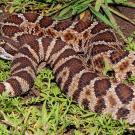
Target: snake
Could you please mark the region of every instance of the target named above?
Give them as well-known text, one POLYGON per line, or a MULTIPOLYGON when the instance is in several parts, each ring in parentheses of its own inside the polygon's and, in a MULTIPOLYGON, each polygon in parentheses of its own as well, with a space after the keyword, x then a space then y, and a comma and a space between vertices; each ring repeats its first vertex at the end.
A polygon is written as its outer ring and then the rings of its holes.
POLYGON ((94 112, 101 114, 111 114, 113 119, 125 119, 130 124, 135 124, 135 86, 132 84, 124 83, 124 80, 135 74, 135 52, 124 50, 122 44, 118 39, 113 29, 101 22, 97 21, 92 21, 90 17, 84 17, 81 19, 78 17, 71 18, 60 21, 55 20, 51 17, 46 16, 33 12, 28 12, 24 13, 14 13, 0 22, 0 58, 12 61, 11 68, 11 74, 8 79, 0 83, 0 93, 7 92, 10 97, 19 96, 25 93, 33 87, 39 66, 44 63, 42 68, 48 65, 52 70, 56 81, 62 92, 73 99, 77 103, 94 112), (105 67, 105 62, 109 65, 114 74, 114 80, 106 75, 102 74, 102 72, 105 67))

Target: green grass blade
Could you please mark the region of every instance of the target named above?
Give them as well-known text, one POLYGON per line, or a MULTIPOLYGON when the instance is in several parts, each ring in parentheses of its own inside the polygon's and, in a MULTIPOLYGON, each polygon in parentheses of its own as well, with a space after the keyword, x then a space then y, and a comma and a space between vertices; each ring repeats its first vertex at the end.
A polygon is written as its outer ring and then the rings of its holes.
POLYGON ((118 12, 115 10, 109 7, 108 8, 109 10, 116 15, 129 22, 133 24, 134 26, 135 24, 135 22, 129 18, 125 16, 126 15, 119 13, 121 12, 118 12))
POLYGON ((100 10, 101 6, 104 2, 104 0, 96 0, 95 5, 95 10, 98 12, 100 10))
POLYGON ((94 8, 90 5, 89 4, 89 8, 94 15, 106 24, 110 26, 112 26, 112 25, 109 19, 107 19, 107 17, 99 12, 96 11, 95 8, 94 8))
POLYGON ((81 0, 74 3, 74 4, 69 6, 62 10, 58 16, 54 17, 54 19, 59 20, 67 19, 68 18, 72 17, 72 16, 80 13, 87 9, 89 4, 94 0, 81 0))
POLYGON ((121 4, 124 6, 131 7, 131 8, 135 8, 135 3, 131 2, 126 2, 121 4))
POLYGON ((122 38, 126 43, 127 41, 127 40, 125 36, 117 24, 115 19, 109 9, 107 5, 102 5, 102 8, 105 13, 109 19, 112 25, 111 26, 112 28, 116 30, 116 31, 122 38))

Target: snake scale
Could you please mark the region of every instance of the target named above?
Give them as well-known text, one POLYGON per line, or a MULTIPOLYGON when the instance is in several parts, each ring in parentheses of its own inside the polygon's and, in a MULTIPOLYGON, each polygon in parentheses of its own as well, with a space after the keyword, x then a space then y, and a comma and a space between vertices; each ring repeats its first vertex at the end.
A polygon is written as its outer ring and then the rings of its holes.
POLYGON ((104 114, 111 113, 114 119, 125 119, 131 124, 135 124, 135 86, 130 84, 123 83, 123 80, 130 76, 135 74, 135 53, 133 52, 124 51, 120 42, 111 28, 100 22, 96 22, 91 21, 89 17, 81 19, 77 18, 68 19, 63 21, 55 21, 50 17, 43 16, 36 13, 27 12, 22 14, 20 13, 17 14, 15 13, 6 18, 3 22, 0 22, 0 29, 1 33, 0 38, 0 57, 8 60, 12 60, 11 72, 11 76, 5 81, 0 83, 0 93, 6 90, 9 96, 17 96, 22 94, 29 90, 33 86, 39 65, 44 62, 52 68, 57 83, 61 89, 65 93, 75 101, 78 103, 95 112, 104 114), (105 62, 109 63, 115 74, 115 80, 103 75, 101 72, 105 66, 105 62), (92 68, 90 68, 86 65, 92 65, 92 68))

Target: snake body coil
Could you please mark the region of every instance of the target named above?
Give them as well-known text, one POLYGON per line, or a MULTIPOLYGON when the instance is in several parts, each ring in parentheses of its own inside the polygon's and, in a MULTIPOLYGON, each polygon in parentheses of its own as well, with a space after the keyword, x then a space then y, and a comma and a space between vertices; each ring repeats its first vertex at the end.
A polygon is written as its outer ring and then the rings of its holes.
POLYGON ((135 123, 135 86, 122 83, 122 80, 126 79, 130 75, 135 75, 135 53, 133 52, 124 51, 121 46, 121 44, 116 37, 113 31, 107 26, 102 23, 96 22, 91 22, 88 18, 83 20, 75 19, 74 20, 70 19, 64 21, 58 22, 53 20, 49 17, 42 16, 38 14, 32 13, 25 13, 23 14, 14 14, 10 16, 2 22, 0 22, 1 34, 0 38, 1 42, 0 47, 0 57, 5 59, 12 60, 11 75, 5 82, 0 83, 0 91, 1 93, 6 90, 9 94, 11 96, 21 95, 27 91, 33 86, 39 64, 42 62, 46 62, 52 69, 56 79, 56 81, 60 87, 66 94, 74 99, 78 103, 83 105, 93 111, 100 113, 111 113, 113 118, 116 119, 124 118, 131 124, 135 123), (116 80, 114 81, 107 77, 100 75, 105 65, 105 61, 109 64, 114 71, 116 80), (87 68, 87 64, 85 65, 88 61, 92 64, 92 68, 87 68), (95 68, 93 71, 93 67, 95 68))

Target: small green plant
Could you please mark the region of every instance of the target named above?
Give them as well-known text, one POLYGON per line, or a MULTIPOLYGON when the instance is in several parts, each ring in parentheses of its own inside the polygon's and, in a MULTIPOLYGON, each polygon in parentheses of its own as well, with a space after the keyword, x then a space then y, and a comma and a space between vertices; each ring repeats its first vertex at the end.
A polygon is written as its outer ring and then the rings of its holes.
POLYGON ((104 65, 103 72, 102 70, 103 75, 107 75, 108 72, 113 70, 112 69, 112 68, 110 64, 106 61, 104 61, 104 65))
POLYGON ((132 76, 130 77, 127 78, 127 83, 135 84, 135 76, 132 76))
POLYGON ((126 44, 125 50, 131 51, 135 51, 135 41, 134 40, 135 36, 135 32, 133 32, 133 34, 130 34, 132 35, 127 38, 127 46, 126 44))

